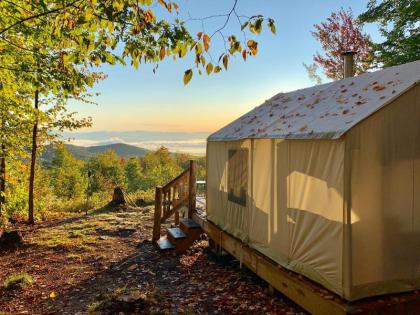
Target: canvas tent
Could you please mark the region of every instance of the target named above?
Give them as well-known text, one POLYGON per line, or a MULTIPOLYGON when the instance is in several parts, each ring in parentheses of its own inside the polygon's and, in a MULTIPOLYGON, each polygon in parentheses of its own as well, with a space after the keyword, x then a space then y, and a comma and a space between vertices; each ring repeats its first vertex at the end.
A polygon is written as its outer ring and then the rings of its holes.
POLYGON ((280 93, 209 137, 207 147, 207 219, 253 248, 285 267, 304 275, 349 300, 382 294, 420 289, 420 61, 410 63, 330 83, 288 93, 280 93))

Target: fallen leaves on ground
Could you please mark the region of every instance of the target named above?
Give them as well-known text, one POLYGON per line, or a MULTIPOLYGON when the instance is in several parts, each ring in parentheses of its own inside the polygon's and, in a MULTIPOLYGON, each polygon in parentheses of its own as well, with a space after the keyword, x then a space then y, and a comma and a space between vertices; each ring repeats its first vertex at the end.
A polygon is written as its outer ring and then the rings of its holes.
POLYGON ((14 291, 0 291, 0 313, 13 314, 207 314, 299 314, 303 312, 299 307, 280 295, 270 296, 267 292, 266 284, 246 269, 240 269, 238 262, 232 259, 219 259, 211 254, 206 240, 198 241, 185 255, 177 255, 172 252, 159 252, 150 241, 153 221, 153 211, 149 208, 124 211, 99 211, 87 216, 73 216, 65 219, 42 223, 34 228, 25 227, 21 229, 25 242, 24 246, 14 251, 3 253, 0 257, 0 285, 9 273, 25 272, 32 276, 34 281, 31 285, 14 291))

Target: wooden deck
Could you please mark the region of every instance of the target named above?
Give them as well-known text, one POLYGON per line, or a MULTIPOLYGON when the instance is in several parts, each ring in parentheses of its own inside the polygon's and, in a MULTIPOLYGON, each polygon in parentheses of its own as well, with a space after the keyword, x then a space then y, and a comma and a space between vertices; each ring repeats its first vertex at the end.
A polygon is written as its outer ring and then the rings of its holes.
POLYGON ((292 300, 306 310, 312 314, 318 315, 331 314, 367 314, 371 315, 388 314, 403 314, 416 315, 420 314, 420 292, 415 291, 410 293, 398 294, 384 296, 366 299, 351 303, 328 291, 323 287, 296 273, 289 271, 263 255, 222 230, 205 218, 205 199, 197 200, 197 211, 193 216, 193 220, 199 224, 206 233, 217 245, 240 261, 242 265, 247 267, 274 288, 292 300))

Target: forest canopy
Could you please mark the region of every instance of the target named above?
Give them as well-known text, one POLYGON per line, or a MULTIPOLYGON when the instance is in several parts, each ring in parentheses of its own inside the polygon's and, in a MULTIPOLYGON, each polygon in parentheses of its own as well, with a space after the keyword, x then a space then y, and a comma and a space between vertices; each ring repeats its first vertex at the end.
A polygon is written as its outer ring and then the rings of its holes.
MULTIPOLYGON (((239 13, 239 0, 232 1, 227 11, 214 16, 204 16, 194 19, 203 24, 203 32, 192 32, 182 15, 183 9, 177 2, 162 0, 38 0, 34 1, 18 0, 5 0, 0 2, 0 216, 19 203, 25 203, 14 190, 13 182, 7 182, 21 168, 27 170, 24 177, 20 177, 19 181, 27 181, 28 199, 28 223, 34 223, 35 211, 41 209, 43 200, 34 200, 41 195, 35 191, 42 189, 44 181, 40 172, 49 173, 40 166, 38 159, 40 149, 56 141, 60 131, 92 126, 92 118, 77 119, 75 114, 68 111, 68 101, 74 99, 81 102, 92 103, 92 96, 89 92, 94 85, 107 77, 101 72, 101 65, 127 65, 138 69, 141 64, 152 64, 154 72, 163 60, 177 61, 190 55, 193 64, 180 75, 185 85, 189 83, 195 73, 209 75, 228 70, 231 57, 238 54, 244 61, 258 53, 258 44, 256 37, 265 29, 273 33, 277 32, 273 18, 260 15, 244 16, 239 13), (204 24, 215 18, 222 18, 222 23, 210 32, 204 32, 204 24), (226 26, 235 22, 238 35, 226 26), (221 51, 213 44, 218 40, 222 42, 221 51)), ((55 190, 56 196, 63 197, 79 193, 80 187, 69 185, 69 192, 55 190)), ((55 163, 73 163, 76 169, 84 169, 64 152, 55 163)), ((162 174, 150 175, 150 183, 157 182, 162 174)), ((72 180, 79 181, 78 175, 73 174, 72 180)), ((100 187, 104 188, 105 183, 95 183, 100 187)), ((19 189, 25 191, 23 182, 19 189)))

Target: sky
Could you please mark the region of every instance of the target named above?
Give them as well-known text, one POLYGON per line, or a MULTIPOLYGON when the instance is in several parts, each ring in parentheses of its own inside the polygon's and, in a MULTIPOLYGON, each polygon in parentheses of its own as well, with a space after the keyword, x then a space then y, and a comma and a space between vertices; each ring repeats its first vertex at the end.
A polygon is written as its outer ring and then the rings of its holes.
MULTIPOLYGON (((276 20, 277 35, 273 35, 267 28, 256 39, 259 43, 259 54, 254 58, 248 58, 247 62, 243 62, 241 57, 231 58, 228 71, 213 75, 195 75, 188 86, 184 86, 182 79, 185 71, 194 64, 191 58, 174 62, 166 59, 159 66, 158 71, 153 74, 151 65, 141 65, 137 71, 129 65, 103 66, 101 70, 107 74, 108 78, 97 85, 93 91, 101 94, 93 99, 98 105, 71 102, 69 109, 78 112, 80 116, 91 116, 93 120, 93 127, 82 131, 139 131, 190 132, 213 132, 260 104, 277 93, 289 91, 314 85, 309 79, 302 63, 311 63, 313 54, 320 49, 319 43, 309 34, 314 24, 325 20, 332 11, 338 11, 342 6, 345 10, 350 6, 356 16, 366 9, 367 0, 300 0, 296 1, 284 0, 238 0, 237 13, 250 16, 258 13, 276 20)), ((216 14, 228 13, 233 4, 234 0, 178 0, 181 19, 200 18, 216 14)), ((210 33, 224 24, 225 18, 218 18, 205 21, 205 32, 210 33)), ((212 42, 213 56, 219 56, 222 51, 220 37, 216 36, 212 42)), ((226 33, 237 32, 239 39, 241 34, 237 20, 232 19, 226 29, 226 33)), ((202 30, 202 22, 192 21, 187 24, 193 34, 202 30)), ((364 29, 374 39, 379 37, 376 26, 370 25, 364 29)))

